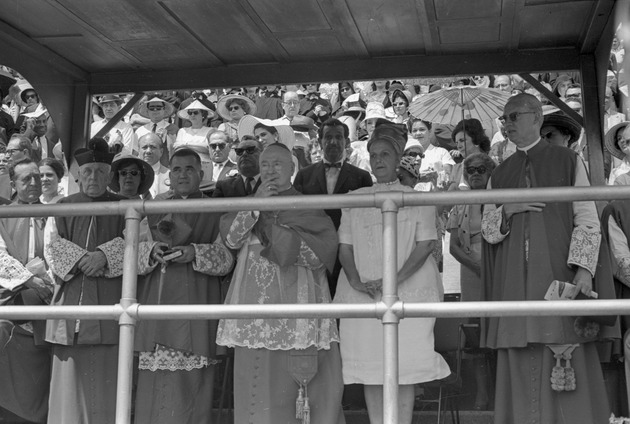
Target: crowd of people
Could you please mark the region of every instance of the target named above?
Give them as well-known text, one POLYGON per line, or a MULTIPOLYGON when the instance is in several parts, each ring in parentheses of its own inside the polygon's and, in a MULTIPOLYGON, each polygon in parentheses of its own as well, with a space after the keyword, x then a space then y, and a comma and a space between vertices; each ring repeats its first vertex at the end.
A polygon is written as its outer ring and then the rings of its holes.
MULTIPOLYGON (((47 110, 34 88, 21 79, 11 87, 0 112, 0 200, 2 204, 87 203, 133 199, 185 199, 413 192, 590 185, 583 127, 517 75, 491 75, 452 80, 451 84, 496 88, 511 94, 502 114, 492 124, 466 118, 452 125, 431 123, 409 112, 414 101, 444 87, 415 85, 412 81, 382 81, 149 93, 123 115, 120 110, 134 96, 112 94, 93 98, 89 141, 83 147, 66 156, 47 110)), ((210 422, 218 349, 234 348, 234 416, 237 423, 344 423, 342 397, 345 384, 362 384, 371 424, 383 421, 383 342, 380 322, 366 319, 256 319, 140 321, 137 328, 134 415, 135 423, 193 423, 210 422)), ((382 296, 383 250, 381 213, 375 209, 320 210, 244 211, 224 214, 175 212, 143 217, 138 250, 138 302, 142 304, 188 304, 367 303, 382 296)), ((611 202, 600 221, 594 202, 402 207, 398 214, 398 294, 404 302, 442 302, 443 237, 450 232, 450 252, 461 265, 461 301, 538 300, 574 287, 565 297, 613 298, 626 292, 630 276, 630 235, 627 220, 628 201, 611 202)), ((472 321, 481 327, 474 344, 496 351, 496 360, 483 349, 474 353, 476 388, 475 409, 487 409, 493 398, 490 368, 496 368, 495 421, 502 423, 545 422, 605 422, 611 412, 595 342, 603 338, 619 338, 619 329, 608 317, 497 317, 472 321)), ((5 388, 0 394, 0 406, 29 421, 55 423, 110 423, 114 420, 118 350, 118 323, 108 320, 52 319, 44 321, 0 321, 0 375, 5 388)), ((112 305, 120 301, 124 254, 124 218, 120 216, 0 218, 0 303, 22 305, 112 305)), ((434 318, 407 318, 400 322, 399 423, 411 423, 418 384, 448 377, 452 370, 434 347, 434 318)), ((616 64, 624 58, 615 52, 606 89, 605 141, 608 184, 630 184, 630 128, 628 120, 627 85, 616 64)), ((581 88, 578 74, 536 74, 537 79, 580 115, 581 88)))

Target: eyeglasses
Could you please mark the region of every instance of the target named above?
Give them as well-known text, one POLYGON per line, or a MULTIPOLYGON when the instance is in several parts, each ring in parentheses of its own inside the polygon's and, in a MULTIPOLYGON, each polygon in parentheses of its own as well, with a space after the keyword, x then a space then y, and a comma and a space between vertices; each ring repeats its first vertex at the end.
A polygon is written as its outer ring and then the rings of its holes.
POLYGON ((209 147, 214 150, 219 149, 219 150, 223 150, 227 145, 226 143, 211 143, 213 144, 209 144, 209 147))
POLYGON ((22 151, 24 149, 6 149, 5 154, 7 155, 5 156, 10 156, 16 152, 22 151))
POLYGON ((299 101, 293 100, 291 101, 287 101, 282 103, 289 106, 295 106, 299 105, 299 101))
POLYGON ((417 157, 424 158, 425 155, 422 153, 416 152, 410 151, 412 152, 405 153, 404 157, 405 156, 408 156, 416 158, 417 157))
POLYGON ((497 118, 503 123, 504 123, 509 120, 511 122, 516 122, 519 116, 525 114, 534 114, 537 112, 531 111, 527 112, 513 112, 509 114, 500 116, 497 118))
POLYGON ((188 110, 187 113, 189 116, 198 115, 200 114, 200 111, 196 110, 188 110))
POLYGON ((228 110, 231 111, 237 111, 241 109, 241 107, 237 105, 233 106, 228 107, 228 110))
POLYGON ((141 174, 141 171, 137 170, 119 170, 118 172, 120 176, 125 177, 129 175, 135 177, 141 174))
POLYGON ((36 99, 37 97, 37 95, 35 94, 29 94, 25 95, 26 100, 27 99, 32 99, 30 98, 36 99))
POLYGON ((466 171, 468 175, 472 175, 476 173, 480 174, 478 175, 483 175, 487 172, 487 168, 484 166, 482 165, 477 167, 473 166, 469 166, 465 168, 466 171))
POLYGON ((250 147, 240 148, 235 148, 234 150, 237 156, 241 156, 245 153, 249 154, 247 155, 252 155, 259 150, 258 149, 258 148, 254 146, 248 146, 250 147))
POLYGON ((149 106, 146 108, 150 111, 159 111, 164 109, 164 107, 162 106, 149 106))

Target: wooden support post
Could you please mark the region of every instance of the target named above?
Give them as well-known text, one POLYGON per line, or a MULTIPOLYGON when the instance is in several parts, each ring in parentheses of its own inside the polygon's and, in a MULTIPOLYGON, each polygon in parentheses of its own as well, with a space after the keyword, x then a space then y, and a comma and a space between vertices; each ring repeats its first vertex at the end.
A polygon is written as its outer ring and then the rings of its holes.
POLYGON ((603 138, 602 134, 603 124, 603 107, 601 106, 603 102, 599 97, 597 72, 595 58, 592 54, 580 55, 580 69, 582 81, 582 86, 583 110, 585 125, 585 134, 587 142, 589 170, 592 185, 604 185, 605 181, 603 155, 603 138))

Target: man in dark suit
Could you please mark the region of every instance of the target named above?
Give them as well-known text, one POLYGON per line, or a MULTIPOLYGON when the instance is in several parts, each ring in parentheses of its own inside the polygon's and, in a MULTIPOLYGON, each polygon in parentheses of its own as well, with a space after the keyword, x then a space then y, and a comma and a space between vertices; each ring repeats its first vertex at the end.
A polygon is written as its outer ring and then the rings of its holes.
MULTIPOLYGON (((306 195, 315 194, 344 194, 356 189, 372 185, 372 178, 368 172, 345 162, 344 152, 349 140, 349 130, 347 126, 337 119, 329 119, 323 123, 318 132, 318 139, 324 155, 323 161, 315 163, 298 171, 293 184, 296 189, 306 195)), ((334 294, 341 264, 337 261, 334 271, 329 277, 329 284, 332 296, 334 294)), ((336 229, 340 227, 341 209, 328 209, 324 211, 331 217, 336 229)))
POLYGON ((211 133, 208 138, 208 146, 210 153, 210 157, 213 163, 212 176, 212 181, 209 186, 203 191, 205 195, 211 197, 216 187, 216 183, 236 174, 236 164, 229 159, 229 155, 231 148, 228 135, 222 131, 218 130, 211 133))
POLYGON ((262 147, 258 141, 252 136, 243 136, 240 143, 234 149, 237 155, 237 164, 238 174, 227 178, 218 180, 214 191, 211 197, 244 197, 255 193, 260 184, 259 158, 262 151, 262 147))

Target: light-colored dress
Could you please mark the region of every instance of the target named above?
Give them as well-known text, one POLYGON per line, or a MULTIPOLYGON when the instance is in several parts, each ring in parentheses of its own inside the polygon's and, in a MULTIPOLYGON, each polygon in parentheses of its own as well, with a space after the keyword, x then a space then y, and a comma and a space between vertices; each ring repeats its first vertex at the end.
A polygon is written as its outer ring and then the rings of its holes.
POLYGON ((204 126, 195 130, 191 127, 186 127, 179 129, 175 142, 173 145, 173 151, 182 147, 187 147, 198 153, 201 159, 204 176, 199 187, 203 191, 211 186, 213 171, 213 163, 210 157, 210 155, 207 137, 212 128, 204 126))
MULTIPOLYGON (((344 384, 358 384, 383 385, 383 329, 380 319, 341 319, 340 332, 344 384)), ((399 384, 412 384, 447 377, 451 371, 442 356, 434 351, 434 338, 433 329, 436 318, 404 318, 399 324, 399 384)), ((354 209, 343 209, 341 224, 338 232, 340 243, 353 245, 354 259, 362 282, 382 278, 383 241, 382 236, 382 217, 379 209, 358 208, 354 209)), ((436 240, 435 207, 402 207, 398 214, 398 269, 401 268, 415 247, 417 241, 436 240)), ((415 274, 398 286, 401 300, 413 302, 435 302, 443 300, 443 289, 437 266, 431 255, 415 274)), ((375 301, 366 294, 351 287, 343 269, 339 277, 334 303, 371 303, 375 301)), ((392 184, 377 184, 350 192, 354 194, 368 194, 387 191, 414 191, 396 181, 392 184)))

